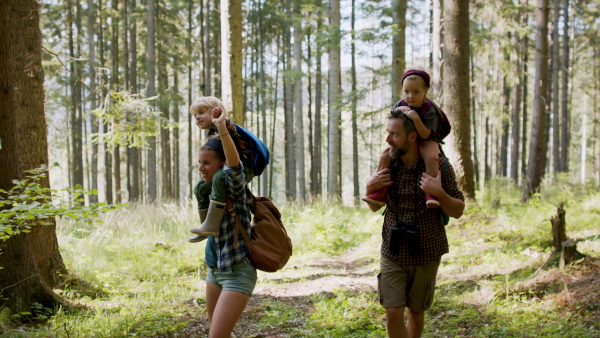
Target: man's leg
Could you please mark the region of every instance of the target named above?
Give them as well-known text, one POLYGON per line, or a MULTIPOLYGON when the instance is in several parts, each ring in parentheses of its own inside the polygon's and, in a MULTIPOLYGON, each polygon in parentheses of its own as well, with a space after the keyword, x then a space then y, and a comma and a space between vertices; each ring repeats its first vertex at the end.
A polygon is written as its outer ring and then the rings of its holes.
POLYGON ((403 338, 408 337, 407 329, 404 320, 404 307, 394 307, 392 308, 385 308, 386 314, 386 322, 387 334, 389 338, 403 338))
POLYGON ((408 338, 416 338, 421 337, 422 333, 424 329, 424 312, 418 312, 408 309, 408 324, 407 322, 406 327, 408 334, 408 338))

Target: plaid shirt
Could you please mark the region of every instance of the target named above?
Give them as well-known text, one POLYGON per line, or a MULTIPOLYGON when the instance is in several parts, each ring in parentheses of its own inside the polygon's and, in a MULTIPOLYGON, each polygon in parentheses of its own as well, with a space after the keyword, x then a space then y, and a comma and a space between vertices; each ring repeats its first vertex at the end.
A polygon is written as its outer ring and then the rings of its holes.
MULTIPOLYGON (((430 209, 426 207, 425 193, 419 186, 421 174, 425 171, 425 165, 421 157, 416 164, 407 168, 403 166, 400 159, 394 161, 391 168, 392 179, 394 183, 388 192, 387 205, 382 232, 382 239, 381 255, 398 262, 403 266, 422 265, 440 258, 443 254, 448 253, 448 242, 445 231, 445 226, 440 213, 440 208, 430 209), (391 253, 388 248, 391 226, 396 224, 397 219, 406 222, 414 222, 419 231, 420 254, 416 257, 409 254, 409 245, 407 241, 400 241, 398 254, 391 253)), ((446 167, 442 174, 442 186, 445 192, 451 196, 464 201, 464 196, 457 186, 455 174, 453 169, 448 160, 444 155, 440 154, 440 168, 446 167)))
MULTIPOLYGON (((220 232, 219 236, 215 238, 217 257, 217 268, 221 271, 231 271, 233 266, 242 262, 248 256, 248 248, 243 238, 241 233, 238 232, 237 249, 234 248, 234 233, 236 226, 235 219, 227 212, 225 212, 220 227, 220 232)), ((251 234, 251 213, 250 208, 253 202, 253 197, 246 183, 243 169, 243 165, 240 161, 240 165, 236 167, 231 167, 225 164, 223 170, 225 174, 227 193, 233 204, 234 211, 239 218, 249 238, 251 234)))

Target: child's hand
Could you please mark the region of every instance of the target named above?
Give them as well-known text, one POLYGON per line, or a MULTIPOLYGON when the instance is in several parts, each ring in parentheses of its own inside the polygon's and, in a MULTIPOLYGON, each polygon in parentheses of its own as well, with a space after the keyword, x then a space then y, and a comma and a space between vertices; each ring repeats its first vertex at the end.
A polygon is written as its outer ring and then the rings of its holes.
POLYGON ((415 121, 416 119, 420 119, 420 118, 417 112, 413 110, 410 110, 410 107, 409 110, 409 111, 404 113, 412 120, 415 121))
POLYGON ((220 124, 225 125, 226 113, 221 107, 216 107, 212 109, 212 115, 213 119, 212 120, 214 124, 218 126, 220 124))
POLYGON ((411 110, 410 107, 406 106, 400 106, 396 109, 399 109, 406 114, 407 112, 411 110))

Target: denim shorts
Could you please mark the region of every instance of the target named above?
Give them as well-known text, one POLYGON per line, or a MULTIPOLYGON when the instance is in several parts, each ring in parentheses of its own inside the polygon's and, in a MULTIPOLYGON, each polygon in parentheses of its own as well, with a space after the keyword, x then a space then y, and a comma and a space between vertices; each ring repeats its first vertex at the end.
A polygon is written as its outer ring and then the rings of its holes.
POLYGON ((251 296, 255 287, 257 280, 257 275, 256 268, 250 263, 248 259, 246 259, 241 263, 233 266, 232 271, 220 271, 216 268, 209 268, 206 281, 222 288, 222 291, 235 291, 251 296))

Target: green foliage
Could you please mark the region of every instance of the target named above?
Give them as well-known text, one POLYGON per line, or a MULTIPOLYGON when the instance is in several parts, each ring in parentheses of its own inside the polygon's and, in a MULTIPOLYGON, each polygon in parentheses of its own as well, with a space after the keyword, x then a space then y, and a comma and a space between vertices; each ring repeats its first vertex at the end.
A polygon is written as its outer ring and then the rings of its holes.
POLYGON ((111 126, 111 130, 107 133, 103 134, 95 134, 91 136, 94 143, 104 142, 111 149, 116 146, 129 146, 139 148, 147 148, 147 138, 158 134, 160 125, 165 128, 170 126, 168 120, 161 116, 160 112, 153 109, 149 102, 157 97, 141 98, 139 94, 132 94, 126 91, 118 92, 110 91, 105 98, 103 103, 100 108, 96 109, 93 113, 106 124, 111 126))
POLYGON ((31 170, 25 171, 25 178, 21 180, 13 180, 14 185, 9 192, 0 189, 0 241, 5 241, 14 235, 24 232, 28 232, 35 225, 50 225, 53 218, 61 218, 65 217, 90 223, 97 219, 100 213, 104 213, 127 205, 108 205, 104 203, 91 203, 86 206, 84 202, 84 195, 98 194, 96 190, 86 191, 79 185, 74 188, 65 188, 61 190, 56 190, 45 187, 40 182, 46 178, 50 168, 44 165, 42 167, 31 170))
MULTIPOLYGON (((463 217, 450 223, 447 228, 451 252, 442 258, 433 307, 427 312, 424 337, 538 337, 592 337, 600 335, 597 305, 573 290, 579 283, 568 283, 572 301, 567 307, 557 300, 565 296, 565 284, 551 261, 542 272, 537 272, 552 251, 549 219, 556 211, 555 198, 543 192, 554 188, 546 187, 537 199, 525 205, 520 204, 521 191, 502 180, 491 181, 484 191, 479 193, 479 204, 469 204, 463 217)), ((69 313, 60 310, 45 325, 9 333, 16 337, 47 337, 196 336, 188 330, 198 327, 198 320, 207 320, 204 300, 206 268, 204 262, 204 244, 191 244, 187 242, 189 228, 197 224, 197 212, 192 205, 163 204, 159 205, 137 205, 129 209, 116 210, 101 216, 105 223, 99 224, 72 220, 59 222, 58 234, 63 256, 73 275, 62 289, 62 296, 86 309, 69 313)), ((317 281, 321 277, 341 277, 356 276, 349 265, 358 266, 365 280, 374 280, 379 267, 382 216, 366 209, 343 206, 336 202, 318 200, 302 205, 280 205, 284 221, 294 245, 294 253, 285 269, 273 274, 259 272, 259 288, 285 288, 317 281), (330 263, 339 259, 343 264, 330 263)), ((255 295, 246 311, 245 322, 236 328, 236 335, 245 337, 246 330, 266 334, 276 329, 282 337, 385 337, 385 317, 374 290, 365 288, 360 291, 338 289, 331 292, 311 292, 306 296, 296 296, 286 290, 281 297, 255 295)), ((552 184, 566 196, 570 196, 567 205, 567 233, 570 238, 581 238, 577 248, 586 255, 600 258, 600 237, 596 228, 600 220, 600 194, 583 186, 556 179, 552 184)))

